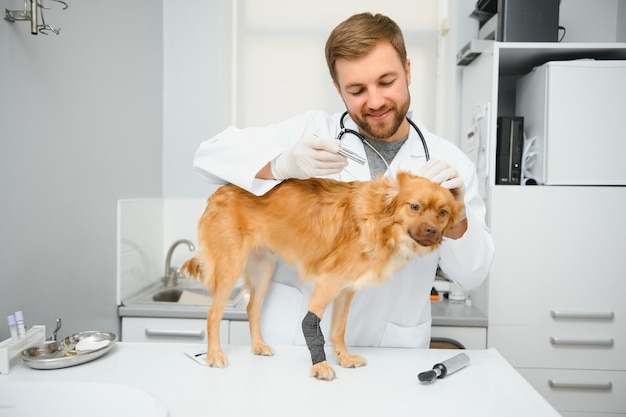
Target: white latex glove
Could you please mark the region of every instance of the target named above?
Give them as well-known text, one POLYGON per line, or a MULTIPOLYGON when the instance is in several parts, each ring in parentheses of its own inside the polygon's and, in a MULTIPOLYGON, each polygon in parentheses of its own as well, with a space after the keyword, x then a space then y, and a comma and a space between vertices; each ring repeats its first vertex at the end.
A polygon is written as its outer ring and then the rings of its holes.
MULTIPOLYGON (((417 175, 427 178, 436 183, 438 183, 443 187, 449 189, 455 197, 457 201, 464 202, 465 189, 464 182, 455 169, 444 162, 436 159, 430 159, 417 173, 417 175)), ((463 211, 462 219, 465 217, 465 211, 463 211)))
POLYGON ((290 178, 307 179, 313 177, 324 176, 334 174, 339 172, 348 165, 347 158, 337 153, 340 148, 340 140, 328 140, 317 137, 305 137, 300 139, 290 148, 286 150, 272 160, 270 165, 272 173, 275 179, 282 180, 290 178))

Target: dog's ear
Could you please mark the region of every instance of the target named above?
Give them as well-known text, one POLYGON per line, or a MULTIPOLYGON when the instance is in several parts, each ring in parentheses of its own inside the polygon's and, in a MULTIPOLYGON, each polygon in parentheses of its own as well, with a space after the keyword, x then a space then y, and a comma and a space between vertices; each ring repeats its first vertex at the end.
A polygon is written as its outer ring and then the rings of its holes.
POLYGON ((406 181, 413 177, 415 177, 416 176, 407 171, 399 171, 396 177, 398 184, 401 186, 406 183, 406 181))
POLYGON ((401 185, 398 179, 394 179, 387 177, 381 179, 384 186, 384 204, 383 211, 390 213, 395 212, 397 204, 397 198, 399 194, 401 185))
POLYGON ((449 193, 452 195, 453 199, 453 210, 450 223, 448 227, 449 228, 450 228, 454 227, 457 223, 461 221, 461 217, 463 213, 465 208, 465 204, 455 199, 453 193, 449 193))

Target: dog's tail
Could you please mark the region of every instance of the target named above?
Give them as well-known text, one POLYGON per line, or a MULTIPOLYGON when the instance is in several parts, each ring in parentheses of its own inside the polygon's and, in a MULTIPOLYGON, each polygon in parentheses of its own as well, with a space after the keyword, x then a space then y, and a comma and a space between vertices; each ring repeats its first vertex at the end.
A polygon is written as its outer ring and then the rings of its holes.
POLYGON ((181 274, 183 274, 191 278, 200 280, 207 289, 213 293, 215 292, 213 278, 212 269, 203 252, 198 251, 194 256, 183 263, 179 270, 181 274))
POLYGON ((188 277, 201 280, 203 275, 202 273, 203 269, 202 268, 202 264, 196 255, 192 258, 187 260, 180 268, 180 273, 188 276, 188 277))

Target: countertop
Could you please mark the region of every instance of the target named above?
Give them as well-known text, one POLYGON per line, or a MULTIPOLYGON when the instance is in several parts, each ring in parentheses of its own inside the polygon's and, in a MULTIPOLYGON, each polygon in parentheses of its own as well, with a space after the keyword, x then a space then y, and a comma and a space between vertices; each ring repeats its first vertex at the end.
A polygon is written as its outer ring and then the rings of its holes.
MULTIPOLYGON (((204 345, 140 343, 117 343, 110 352, 98 359, 75 367, 45 371, 30 369, 20 362, 15 363, 8 375, 0 375, 0 416, 25 416, 16 399, 3 394, 33 384, 74 387, 80 382, 84 392, 100 384, 113 384, 147 394, 173 417, 204 416, 344 416, 349 415, 372 416, 412 416, 416 415, 502 417, 516 416, 555 417, 560 416, 505 360, 496 350, 466 350, 471 362, 469 366, 431 384, 418 383, 417 374, 456 354, 459 350, 433 350, 377 348, 354 348, 353 352, 365 356, 369 364, 363 368, 347 369, 334 365, 338 378, 330 382, 316 380, 309 376, 310 356, 306 347, 290 346, 275 346, 276 356, 262 357, 251 354, 249 346, 225 345, 224 349, 231 363, 226 369, 217 369, 199 364, 183 353, 187 350, 204 352, 204 345)), ((56 403, 41 404, 45 417, 64 416, 72 412, 71 391, 56 397, 56 403)), ((112 400, 103 394, 97 410, 112 408, 112 400)), ((90 415, 84 410, 72 410, 80 415, 90 415)), ((98 391, 91 393, 97 401, 98 391)))
POLYGON ((451 302, 445 299, 431 302, 432 326, 451 326, 474 327, 487 327, 488 323, 487 316, 480 310, 470 303, 459 302, 451 302))
MULTIPOLYGON (((120 317, 151 317, 174 318, 192 318, 205 319, 209 305, 202 305, 167 303, 135 303, 131 302, 118 307, 118 313, 120 317)), ((432 326, 439 326, 487 327, 487 316, 473 305, 464 303, 455 303, 444 300, 432 302, 432 326)), ((234 307, 227 306, 222 319, 229 320, 247 321, 247 315, 246 310, 247 298, 243 297, 234 307)))

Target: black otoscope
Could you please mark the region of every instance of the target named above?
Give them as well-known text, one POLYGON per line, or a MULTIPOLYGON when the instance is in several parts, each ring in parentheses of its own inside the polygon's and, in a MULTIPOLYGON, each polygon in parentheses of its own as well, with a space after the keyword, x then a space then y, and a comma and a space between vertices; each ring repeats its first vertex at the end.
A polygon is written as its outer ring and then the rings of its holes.
POLYGON ((466 353, 461 353, 440 363, 434 365, 432 370, 419 373, 418 376, 419 381, 424 382, 428 382, 430 383, 434 381, 438 378, 440 379, 457 371, 465 367, 470 363, 469 357, 466 353))

